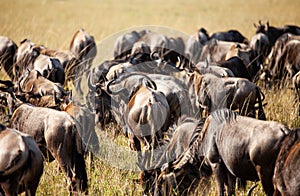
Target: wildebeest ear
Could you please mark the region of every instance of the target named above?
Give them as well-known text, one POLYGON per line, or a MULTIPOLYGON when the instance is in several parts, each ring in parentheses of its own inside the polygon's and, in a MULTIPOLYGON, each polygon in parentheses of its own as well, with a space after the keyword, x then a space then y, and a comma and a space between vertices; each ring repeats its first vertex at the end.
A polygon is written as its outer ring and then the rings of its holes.
POLYGON ((208 59, 206 57, 205 61, 204 68, 207 69, 209 65, 208 59))
POLYGON ((31 41, 27 38, 23 39, 20 43, 21 44, 25 43, 27 41, 31 41))
POLYGON ((32 48, 32 53, 34 57, 36 57, 40 55, 40 51, 37 47, 33 47, 35 48, 32 48))
POLYGON ((42 76, 42 74, 38 71, 36 69, 37 77, 38 78, 42 76))
POLYGON ((155 82, 151 80, 150 80, 144 78, 142 82, 142 84, 146 85, 145 86, 155 90, 157 90, 157 87, 155 82))
POLYGON ((256 28, 258 28, 257 24, 253 23, 253 26, 256 28))

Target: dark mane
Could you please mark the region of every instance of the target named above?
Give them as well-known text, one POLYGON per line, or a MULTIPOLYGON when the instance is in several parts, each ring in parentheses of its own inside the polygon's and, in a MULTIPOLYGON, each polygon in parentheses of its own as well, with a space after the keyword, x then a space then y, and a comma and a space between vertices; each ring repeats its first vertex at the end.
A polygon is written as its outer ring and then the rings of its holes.
POLYGON ((192 146, 195 141, 198 137, 202 130, 206 119, 204 117, 202 120, 201 118, 198 122, 196 129, 194 130, 192 138, 191 138, 189 146, 192 146))
POLYGON ((211 113, 211 116, 212 120, 220 124, 225 123, 223 122, 228 123, 229 123, 236 120, 236 119, 238 115, 237 113, 229 109, 225 108, 224 109, 220 109, 215 111, 211 113))

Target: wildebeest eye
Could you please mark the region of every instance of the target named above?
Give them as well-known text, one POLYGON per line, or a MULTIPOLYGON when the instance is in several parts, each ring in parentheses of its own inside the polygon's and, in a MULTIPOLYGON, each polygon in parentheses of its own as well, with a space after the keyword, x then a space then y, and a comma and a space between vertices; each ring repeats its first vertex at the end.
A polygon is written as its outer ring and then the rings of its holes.
POLYGON ((44 70, 42 75, 45 77, 49 76, 48 75, 48 70, 44 70))

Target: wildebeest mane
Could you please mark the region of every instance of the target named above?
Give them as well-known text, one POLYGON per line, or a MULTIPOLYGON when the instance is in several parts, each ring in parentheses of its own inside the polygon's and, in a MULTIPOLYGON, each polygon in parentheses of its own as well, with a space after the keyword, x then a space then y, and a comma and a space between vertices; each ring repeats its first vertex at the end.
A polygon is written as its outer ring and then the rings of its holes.
POLYGON ((212 122, 210 123, 215 122, 219 124, 225 123, 229 123, 236 120, 236 119, 238 115, 237 113, 229 109, 225 108, 224 109, 220 109, 215 111, 211 113, 211 117, 213 121, 210 121, 212 122))
MULTIPOLYGON (((202 144, 205 137, 207 133, 212 128, 218 127, 223 125, 223 123, 230 123, 233 121, 235 121, 238 115, 236 112, 230 110, 230 109, 225 108, 223 109, 217 110, 211 113, 211 115, 207 118, 202 126, 198 131, 197 137, 193 137, 191 140, 190 146, 180 157, 180 158, 175 161, 173 165, 174 169, 181 169, 185 164, 189 163, 194 164, 192 163, 202 162, 205 160, 199 160, 205 158, 196 156, 197 155, 198 147, 202 144)), ((207 177, 211 171, 212 170, 207 170, 207 177)), ((199 124, 196 128, 200 128, 199 124)))

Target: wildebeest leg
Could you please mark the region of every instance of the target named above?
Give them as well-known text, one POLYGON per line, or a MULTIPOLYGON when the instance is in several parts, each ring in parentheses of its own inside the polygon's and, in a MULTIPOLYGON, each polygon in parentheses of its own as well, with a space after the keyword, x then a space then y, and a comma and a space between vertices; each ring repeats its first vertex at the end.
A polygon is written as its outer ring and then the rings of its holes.
POLYGON ((129 134, 129 145, 132 150, 137 151, 138 156, 137 160, 138 159, 137 161, 143 165, 145 168, 143 153, 141 149, 141 145, 139 140, 136 136, 129 134))
MULTIPOLYGON (((6 183, 2 184, 2 187, 5 194, 3 195, 13 196, 17 196, 18 194, 18 184, 19 180, 17 176, 16 176, 13 178, 9 179, 6 183)), ((0 192, 1 194, 1 190, 0 192)))
POLYGON ((270 165, 266 167, 256 166, 256 168, 258 172, 259 179, 260 179, 264 190, 267 196, 272 196, 274 192, 274 189, 272 181, 273 172, 271 168, 275 168, 270 165))
POLYGON ((218 191, 218 195, 220 196, 224 196, 225 194, 225 189, 224 187, 225 181, 227 178, 226 172, 224 167, 226 167, 223 164, 219 163, 214 163, 216 164, 212 164, 212 168, 214 175, 215 173, 215 178, 217 183, 218 191))
POLYGON ((234 176, 229 172, 227 172, 227 183, 226 181, 227 188, 228 196, 236 194, 235 193, 235 187, 236 177, 234 176))

